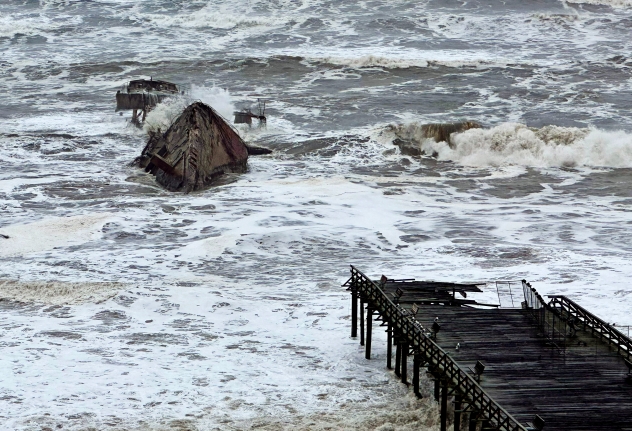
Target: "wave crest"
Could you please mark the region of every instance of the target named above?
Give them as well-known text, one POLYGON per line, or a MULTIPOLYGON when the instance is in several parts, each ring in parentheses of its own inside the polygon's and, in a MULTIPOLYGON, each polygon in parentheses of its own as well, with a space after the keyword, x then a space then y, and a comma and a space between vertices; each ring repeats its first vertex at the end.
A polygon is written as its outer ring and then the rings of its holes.
POLYGON ((615 7, 623 8, 632 7, 632 0, 563 0, 567 3, 582 4, 601 5, 615 7))
POLYGON ((391 128, 396 136, 418 146, 422 154, 435 156, 438 160, 453 161, 465 166, 483 167, 492 166, 514 165, 544 167, 632 167, 632 136, 622 131, 610 132, 594 129, 569 127, 547 126, 540 128, 531 128, 519 123, 504 123, 489 129, 472 129, 451 135, 451 146, 446 142, 439 142, 424 137, 421 124, 412 124, 391 128))
POLYGON ((500 63, 480 58, 474 58, 470 59, 464 58, 434 58, 395 57, 375 55, 362 55, 355 57, 343 57, 331 56, 306 58, 307 61, 325 64, 359 69, 364 68, 402 69, 415 68, 440 67, 461 68, 474 68, 505 67, 506 63, 500 63))

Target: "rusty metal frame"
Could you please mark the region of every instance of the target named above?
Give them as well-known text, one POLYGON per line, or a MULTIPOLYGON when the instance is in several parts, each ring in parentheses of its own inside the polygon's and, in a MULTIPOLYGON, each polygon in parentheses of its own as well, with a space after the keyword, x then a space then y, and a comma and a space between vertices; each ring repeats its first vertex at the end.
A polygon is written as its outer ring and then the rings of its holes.
POLYGON ((526 431, 525 427, 521 424, 486 393, 484 389, 442 349, 424 333, 423 329, 412 317, 399 307, 383 292, 379 286, 355 267, 351 265, 351 290, 359 293, 363 301, 370 303, 372 308, 379 310, 385 321, 389 321, 400 337, 404 338, 417 353, 423 356, 424 360, 432 371, 456 390, 463 397, 463 401, 471 405, 473 409, 479 411, 484 420, 490 421, 493 427, 500 431, 526 431))

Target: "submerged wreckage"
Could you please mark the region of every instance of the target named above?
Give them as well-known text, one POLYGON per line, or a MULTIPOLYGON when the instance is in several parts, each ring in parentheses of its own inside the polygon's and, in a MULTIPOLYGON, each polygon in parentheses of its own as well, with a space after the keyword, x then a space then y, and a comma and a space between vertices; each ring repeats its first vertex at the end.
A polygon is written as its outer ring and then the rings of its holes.
MULTIPOLYGON (((150 137, 140 156, 133 163, 154 175, 158 183, 171 191, 181 191, 188 192, 197 190, 211 183, 213 179, 226 172, 245 172, 248 155, 258 155, 272 153, 269 149, 257 147, 248 147, 229 123, 211 107, 201 102, 195 102, 187 107, 163 134, 159 128, 157 132, 150 132, 150 137)), ((144 122, 149 111, 164 100, 184 93, 178 85, 166 81, 150 79, 133 80, 124 85, 116 94, 116 111, 132 110, 132 123, 139 126, 144 122)), ((264 107, 258 116, 245 111, 265 125, 264 107)))
POLYGON ((182 93, 177 85, 166 81, 156 80, 151 79, 149 80, 143 79, 133 80, 124 85, 116 94, 116 111, 127 110, 132 110, 132 124, 139 125, 144 121, 148 112, 164 99, 182 93))
POLYGON ((269 154, 270 150, 262 148, 248 147, 234 129, 211 107, 201 102, 195 102, 186 108, 165 133, 152 133, 140 157, 135 160, 135 164, 153 174, 158 182, 170 191, 179 191, 190 192, 207 186, 219 175, 229 172, 245 172, 248 154, 269 154))
POLYGON ((397 137, 392 143, 398 146, 402 154, 413 156, 423 155, 424 153, 419 143, 423 140, 430 139, 436 142, 446 142, 451 148, 455 148, 450 138, 453 133, 460 133, 470 129, 478 128, 482 128, 482 125, 473 121, 465 121, 453 123, 443 123, 425 124, 420 127, 416 126, 391 126, 391 129, 397 137))
POLYGON ((188 192, 199 189, 208 184, 216 177, 226 172, 245 172, 248 155, 248 149, 243 140, 213 108, 201 102, 196 102, 186 108, 165 133, 152 133, 141 155, 136 161, 138 166, 155 175, 157 182, 172 191, 183 191, 188 192))

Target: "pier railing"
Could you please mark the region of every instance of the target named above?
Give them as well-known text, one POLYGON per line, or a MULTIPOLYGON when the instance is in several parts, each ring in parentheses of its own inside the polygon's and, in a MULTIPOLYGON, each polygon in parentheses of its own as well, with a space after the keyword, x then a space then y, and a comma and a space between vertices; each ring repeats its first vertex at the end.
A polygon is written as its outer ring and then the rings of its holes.
POLYGON ((614 344, 621 355, 629 359, 632 353, 632 340, 613 326, 596 316, 565 296, 561 295, 548 295, 551 300, 549 304, 553 307, 559 309, 561 314, 568 316, 567 319, 575 319, 572 323, 573 327, 582 326, 584 330, 590 329, 592 333, 604 339, 608 340, 608 344, 614 344))
POLYGON ((544 299, 526 280, 522 280, 523 289, 525 300, 525 308, 530 311, 533 318, 542 335, 561 352, 565 352, 567 338, 571 329, 568 319, 562 315, 551 305, 547 303, 544 299))
POLYGON ((351 290, 378 311, 384 321, 388 321, 399 335, 406 339, 415 352, 422 355, 430 370, 444 380, 462 396, 463 400, 469 403, 480 415, 491 423, 494 428, 500 431, 526 431, 526 428, 522 425, 487 394, 471 375, 459 367, 455 361, 428 336, 422 326, 405 310, 397 305, 383 292, 379 286, 355 267, 351 266, 351 290))

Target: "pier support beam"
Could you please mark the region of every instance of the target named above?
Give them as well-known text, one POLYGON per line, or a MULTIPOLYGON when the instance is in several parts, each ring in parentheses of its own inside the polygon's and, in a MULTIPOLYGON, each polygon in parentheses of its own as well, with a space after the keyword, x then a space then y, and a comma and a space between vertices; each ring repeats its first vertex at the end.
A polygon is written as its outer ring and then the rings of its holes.
POLYGON ((360 345, 364 346, 365 343, 364 338, 364 303, 361 297, 360 299, 360 345))
POLYGON ((357 331, 358 309, 358 296, 357 291, 354 287, 351 294, 351 337, 357 337, 357 331))
POLYGON ((448 389, 448 385, 447 380, 442 381, 441 398, 441 406, 440 427, 440 431, 447 431, 447 409, 448 389))
POLYGON ((478 413, 476 412, 471 412, 469 418, 469 424, 468 431, 476 431, 478 420, 478 413))
POLYGON ((392 346, 393 330, 392 325, 389 321, 387 329, 387 367, 388 369, 392 369, 392 346))
POLYGON ((373 309, 369 306, 367 307, 366 330, 366 347, 365 358, 370 360, 371 354, 372 329, 373 313, 373 309))
POLYGON ((402 383, 408 384, 407 377, 407 364, 408 352, 409 348, 408 347, 408 343, 403 343, 400 348, 401 352, 401 379, 402 383))
POLYGON ((420 367, 421 359, 419 354, 414 354, 413 359, 413 386, 415 395, 419 398, 421 398, 420 387, 420 367))
POLYGON ((460 431, 461 417, 462 400, 461 395, 457 394, 455 394, 454 409, 455 409, 454 418, 454 431, 460 431))
POLYGON ((396 351, 395 368, 395 372, 396 376, 401 376, 401 346, 398 342, 396 345, 396 351))

